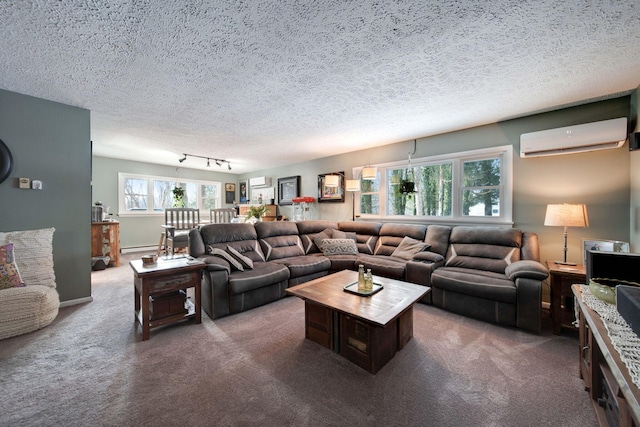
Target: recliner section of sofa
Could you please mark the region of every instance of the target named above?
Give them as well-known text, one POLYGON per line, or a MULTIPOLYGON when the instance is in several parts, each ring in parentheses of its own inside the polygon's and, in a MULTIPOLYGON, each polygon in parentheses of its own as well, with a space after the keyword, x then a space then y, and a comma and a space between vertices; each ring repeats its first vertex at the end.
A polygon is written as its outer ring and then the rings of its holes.
POLYGON ((548 275, 545 267, 539 263, 539 247, 535 233, 524 233, 519 230, 494 227, 481 227, 361 222, 318 221, 296 222, 261 222, 254 224, 210 224, 190 233, 190 254, 207 263, 202 286, 203 308, 211 318, 237 313, 284 297, 286 288, 344 269, 356 270, 361 263, 375 274, 432 287, 432 292, 420 301, 468 316, 492 322, 536 331, 540 331, 541 283, 548 275), (356 255, 324 255, 313 241, 315 237, 329 234, 355 239, 358 250, 356 255), (225 250, 229 245, 253 261, 253 269, 237 271, 224 259, 209 254, 210 247, 225 250), (428 244, 427 249, 414 255, 412 260, 394 257, 394 252, 405 236, 428 244))

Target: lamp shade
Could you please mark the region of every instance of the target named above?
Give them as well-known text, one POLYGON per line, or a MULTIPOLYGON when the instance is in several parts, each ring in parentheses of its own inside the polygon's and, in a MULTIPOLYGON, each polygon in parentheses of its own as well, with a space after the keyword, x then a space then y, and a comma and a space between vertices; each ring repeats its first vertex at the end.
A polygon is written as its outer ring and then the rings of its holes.
POLYGON ((362 179, 373 180, 377 179, 377 168, 373 166, 366 166, 362 169, 362 173, 361 175, 362 179))
POLYGON ((323 178, 325 178, 324 185, 327 187, 338 187, 339 183, 340 176, 338 175, 327 175, 323 178))
POLYGON ((357 192, 355 191, 360 191, 361 187, 360 184, 360 180, 346 180, 346 191, 357 192))
POLYGON ((589 227, 586 205, 582 204, 549 204, 547 206, 544 224, 546 226, 584 227, 589 227))

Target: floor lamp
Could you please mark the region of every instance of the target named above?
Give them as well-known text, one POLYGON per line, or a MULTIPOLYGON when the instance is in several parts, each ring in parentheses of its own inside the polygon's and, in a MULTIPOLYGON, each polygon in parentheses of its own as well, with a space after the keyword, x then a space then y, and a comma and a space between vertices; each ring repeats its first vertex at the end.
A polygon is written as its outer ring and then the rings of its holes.
MULTIPOLYGON (((355 221, 355 193, 361 191, 361 183, 360 179, 347 179, 346 181, 345 190, 352 193, 352 221, 355 221)), ((339 183, 340 177, 346 177, 341 173, 335 173, 331 174, 325 175, 325 187, 338 187, 339 183)), ((373 166, 367 165, 362 169, 361 178, 371 180, 377 178, 377 168, 373 166)))
POLYGON ((564 226, 564 261, 553 261, 557 264, 566 265, 576 265, 576 263, 567 262, 567 234, 568 236, 567 227, 589 227, 586 205, 582 204, 568 204, 549 204, 547 206, 544 224, 546 226, 564 226))

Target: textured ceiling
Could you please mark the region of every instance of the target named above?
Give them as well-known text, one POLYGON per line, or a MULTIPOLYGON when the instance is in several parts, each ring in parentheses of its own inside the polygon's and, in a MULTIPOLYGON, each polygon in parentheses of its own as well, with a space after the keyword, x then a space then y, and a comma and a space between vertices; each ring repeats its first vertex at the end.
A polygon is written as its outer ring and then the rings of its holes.
MULTIPOLYGON (((0 88, 90 109, 94 154, 175 165, 182 152, 231 160, 232 173, 248 172, 459 129, 625 93, 640 85, 640 1, 521 0, 431 1, 405 0, 229 0, 225 1, 147 0, 68 0, 62 1, 0 0, 0 88)), ((202 159, 188 159, 182 167, 204 167, 202 159)))

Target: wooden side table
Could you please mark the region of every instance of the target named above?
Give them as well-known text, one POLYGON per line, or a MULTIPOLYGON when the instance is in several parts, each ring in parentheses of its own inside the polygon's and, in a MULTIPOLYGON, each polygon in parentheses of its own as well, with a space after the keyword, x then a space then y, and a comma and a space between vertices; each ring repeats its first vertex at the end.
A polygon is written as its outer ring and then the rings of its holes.
POLYGON ((571 290, 571 285, 576 284, 586 284, 586 268, 582 265, 573 266, 558 264, 552 261, 545 261, 550 273, 550 289, 551 309, 552 329, 554 334, 560 334, 562 326, 575 329, 572 324, 575 318, 573 299, 573 294, 571 290))
POLYGON ((141 260, 133 260, 129 262, 134 272, 135 302, 134 300, 135 320, 142 326, 142 340, 149 340, 150 329, 186 319, 194 318, 196 324, 201 323, 201 283, 202 271, 205 267, 205 263, 185 257, 174 259, 164 260, 159 258, 155 264, 144 265, 141 260), (150 319, 150 298, 188 288, 194 288, 194 302, 190 303, 186 314, 177 314, 153 320, 150 319))

